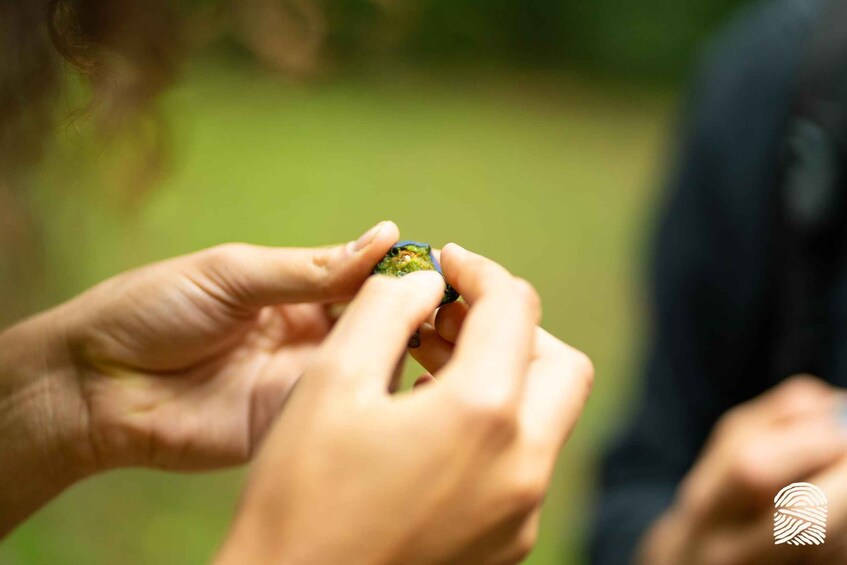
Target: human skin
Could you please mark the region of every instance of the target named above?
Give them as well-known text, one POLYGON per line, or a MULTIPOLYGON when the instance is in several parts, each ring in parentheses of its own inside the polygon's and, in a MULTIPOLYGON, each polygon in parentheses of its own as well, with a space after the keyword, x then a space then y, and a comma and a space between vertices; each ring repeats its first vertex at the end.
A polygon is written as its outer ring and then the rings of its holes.
POLYGON ((326 304, 350 299, 368 277, 374 265, 400 236, 395 224, 383 221, 354 242, 334 247, 315 249, 274 248, 228 244, 123 273, 98 285, 73 300, 0 332, 0 537, 70 484, 88 476, 115 467, 140 466, 176 470, 204 470, 248 461, 293 384, 303 372, 333 325, 326 304))
POLYGON ((533 288, 491 261, 451 243, 441 253, 444 277, 468 302, 460 327, 442 362, 430 364, 433 335, 416 353, 434 374, 408 394, 389 394, 395 364, 405 354, 407 337, 432 315, 446 288, 439 274, 423 270, 401 278, 375 277, 368 281, 339 321, 289 399, 256 460, 231 531, 217 559, 217 565, 244 563, 328 564, 513 563, 524 558, 535 542, 539 511, 558 454, 584 405, 591 385, 592 367, 586 357, 539 328, 540 302, 533 288))
POLYGON ((59 492, 81 478, 122 465, 198 471, 243 462, 262 445, 230 532, 217 558, 220 563, 442 563, 512 563, 523 557, 535 541, 540 506, 558 453, 583 407, 594 375, 586 357, 537 327, 541 307, 535 289, 496 264, 452 244, 443 250, 444 277, 467 298, 459 328, 440 342, 426 341, 422 356, 443 346, 439 363, 426 362, 431 383, 409 394, 390 395, 391 380, 410 334, 438 307, 445 281, 433 272, 399 278, 373 277, 361 287, 376 262, 399 237, 395 224, 384 222, 355 242, 328 249, 279 249, 230 244, 119 275, 73 300, 0 333, 0 531, 6 533, 59 492), (326 304, 356 297, 337 324, 327 313, 326 304))
POLYGON ((820 380, 806 376, 797 376, 755 399, 730 410, 718 423, 700 458, 680 486, 674 504, 656 523, 642 541, 637 562, 644 565, 675 565, 682 563, 693 565, 760 564, 827 564, 847 562, 847 545, 843 534, 847 532, 847 429, 843 420, 845 393, 820 380), (828 500, 827 540, 823 545, 794 547, 773 544, 773 498, 781 488, 799 481, 812 483, 822 489, 828 500))

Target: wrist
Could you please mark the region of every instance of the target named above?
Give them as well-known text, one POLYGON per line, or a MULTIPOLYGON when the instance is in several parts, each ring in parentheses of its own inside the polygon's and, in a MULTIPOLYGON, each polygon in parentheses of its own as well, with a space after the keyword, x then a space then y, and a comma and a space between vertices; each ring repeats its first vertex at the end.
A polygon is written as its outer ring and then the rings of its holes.
POLYGON ((39 315, 0 332, 0 435, 3 439, 3 447, 0 451, 0 536, 10 531, 14 526, 70 485, 94 472, 96 459, 87 438, 88 418, 77 375, 65 340, 61 312, 57 309, 39 315))
POLYGON ((243 500, 241 506, 214 560, 214 565, 233 565, 241 563, 251 563, 259 565, 267 563, 293 563, 288 559, 282 559, 283 552, 280 546, 280 536, 269 537, 266 525, 254 519, 252 513, 243 509, 243 500))
POLYGON ((386 557, 378 546, 362 543, 362 532, 344 525, 339 529, 334 521, 325 519, 313 520, 293 510, 282 512, 289 505, 271 495, 265 496, 261 502, 251 501, 248 487, 246 498, 241 500, 238 510, 228 533, 214 561, 214 565, 235 565, 240 563, 286 565, 314 565, 344 563, 362 565, 380 565, 398 561, 386 557))

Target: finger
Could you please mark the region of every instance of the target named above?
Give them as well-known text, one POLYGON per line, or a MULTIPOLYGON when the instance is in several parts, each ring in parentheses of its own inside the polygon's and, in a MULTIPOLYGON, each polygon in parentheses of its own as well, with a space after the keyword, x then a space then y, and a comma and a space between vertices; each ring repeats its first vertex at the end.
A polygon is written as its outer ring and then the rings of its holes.
POLYGON ((324 342, 316 365, 318 372, 354 385, 358 387, 369 387, 384 390, 396 364, 405 352, 409 338, 426 318, 438 305, 444 290, 444 280, 434 271, 419 271, 400 278, 384 276, 373 276, 364 285, 324 342))
POLYGON ((775 493, 786 485, 803 479, 825 468, 847 454, 847 436, 834 414, 812 420, 806 420, 760 432, 749 438, 724 446, 698 467, 686 486, 686 498, 691 506, 705 517, 747 514, 752 509, 770 506, 775 493))
POLYGON ((843 394, 840 390, 815 377, 808 375, 795 375, 745 405, 748 419, 766 423, 775 423, 786 422, 811 415, 819 415, 822 411, 831 409, 843 394))
POLYGON ((434 324, 435 329, 440 337, 451 343, 456 343, 469 308, 467 304, 463 302, 454 302, 440 307, 436 314, 434 324))
MULTIPOLYGON (((715 542, 722 547, 721 553, 726 563, 765 563, 777 565, 802 563, 815 564, 845 563, 847 545, 843 542, 841 534, 847 526, 847 487, 843 478, 847 475, 847 459, 842 458, 812 477, 805 476, 777 487, 772 491, 769 503, 755 520, 734 520, 730 529, 723 532, 715 542), (827 506, 826 529, 827 536, 824 545, 790 546, 786 543, 775 545, 774 534, 775 530, 773 500, 781 488, 801 480, 813 484, 822 490, 826 498, 827 506)), ((781 532, 800 534, 803 530, 795 530, 796 523, 792 523, 781 532)), ((794 508, 800 513, 792 515, 804 522, 804 515, 809 516, 805 508, 794 508)))
POLYGON ((521 407, 520 420, 524 435, 532 444, 537 445, 560 447, 574 428, 591 391, 594 375, 593 365, 586 355, 560 341, 541 328, 536 331, 536 359, 531 363, 521 407))
POLYGON ((527 282, 516 278, 495 262, 468 251, 454 244, 450 244, 441 251, 445 278, 464 296, 470 306, 452 358, 443 372, 455 373, 458 379, 450 379, 457 386, 478 397, 487 395, 489 400, 513 398, 521 388, 532 353, 535 328, 540 316, 540 301, 536 292, 527 282))
POLYGON ((396 364, 391 376, 388 387, 388 391, 392 394, 396 392, 399 388, 406 365, 406 355, 401 355, 399 360, 396 364))
POLYGON ((410 350, 411 356, 428 371, 431 373, 435 373, 441 370, 451 358, 454 349, 453 344, 446 341, 440 337, 431 325, 424 323, 421 327, 419 333, 420 344, 418 348, 410 350))
POLYGON ((493 261, 475 253, 469 251, 454 243, 450 243, 444 247, 440 254, 443 273, 446 281, 454 287, 466 300, 471 305, 484 294, 490 293, 493 284, 501 282, 505 279, 515 278, 505 268, 493 261), (489 276, 494 280, 488 280, 489 276))
POLYGON ((838 539, 841 534, 847 530, 847 457, 842 457, 837 463, 825 469, 807 480, 821 489, 827 498, 828 506, 828 521, 827 530, 833 534, 827 538, 827 544, 838 539))
POLYGON ((847 473, 847 459, 842 457, 816 475, 797 477, 772 489, 768 494, 770 499, 757 518, 750 520, 733 520, 730 527, 718 532, 712 543, 721 557, 720 562, 731 563, 766 563, 776 565, 802 563, 810 565, 816 563, 825 564, 845 562, 847 546, 841 539, 840 533, 847 529, 847 483, 843 480, 847 473), (784 544, 774 545, 774 532, 773 499, 782 487, 801 480, 809 482, 823 490, 828 503, 827 536, 824 546, 811 545, 794 547, 784 544))
POLYGON ((187 276, 204 291, 228 305, 237 308, 253 309, 270 304, 301 302, 338 302, 352 297, 372 271, 374 266, 398 239, 399 231, 394 222, 384 221, 376 225, 357 240, 341 245, 323 248, 278 248, 239 244, 225 244, 182 258, 187 276))

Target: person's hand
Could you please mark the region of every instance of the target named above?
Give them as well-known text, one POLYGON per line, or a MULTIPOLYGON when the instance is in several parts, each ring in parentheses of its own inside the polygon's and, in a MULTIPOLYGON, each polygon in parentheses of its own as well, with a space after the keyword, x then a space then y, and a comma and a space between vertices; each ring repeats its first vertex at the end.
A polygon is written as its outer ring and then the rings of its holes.
POLYGON ((4 438, 0 456, 0 535, 63 486, 78 478, 106 468, 131 465, 186 470, 219 467, 247 460, 294 383, 306 368, 334 322, 326 310, 329 303, 350 299, 400 234, 392 222, 383 222, 354 242, 335 247, 315 249, 272 248, 238 244, 228 244, 124 273, 96 286, 78 298, 0 333, 0 432, 4 438))
POLYGON ((701 457, 680 486, 674 506, 658 520, 640 547, 639 563, 646 565, 691 565, 823 563, 847 563, 847 550, 842 533, 847 533, 847 427, 839 411, 844 409, 844 393, 814 378, 802 376, 791 379, 761 396, 730 411, 719 421, 701 457), (809 482, 823 489, 829 500, 828 536, 825 545, 797 547, 774 544, 773 533, 774 496, 785 486, 798 481, 809 482))
POLYGON ((441 253, 445 278, 464 296, 470 306, 449 362, 433 375, 437 381, 394 396, 388 390, 396 362, 405 354, 407 339, 437 308, 445 287, 442 278, 431 272, 419 272, 399 279, 377 276, 367 282, 323 344, 318 357, 295 388, 256 459, 231 531, 216 563, 310 563, 513 563, 525 556, 535 540, 539 509, 559 450, 577 420, 591 387, 592 368, 586 357, 537 327, 540 301, 531 286, 490 261, 450 244, 441 253))

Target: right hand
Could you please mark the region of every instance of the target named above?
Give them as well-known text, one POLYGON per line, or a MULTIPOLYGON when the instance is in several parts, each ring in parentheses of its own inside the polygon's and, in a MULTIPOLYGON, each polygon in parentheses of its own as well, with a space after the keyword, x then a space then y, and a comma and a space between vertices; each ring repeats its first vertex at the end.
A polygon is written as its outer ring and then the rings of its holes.
POLYGON ((718 423, 700 458, 680 486, 675 503, 657 522, 645 538, 639 551, 638 562, 647 565, 678 565, 814 563, 842 563, 844 558, 831 560, 831 552, 840 540, 833 530, 823 546, 788 547, 773 544, 773 498, 780 489, 794 482, 807 481, 822 488, 829 498, 831 528, 843 512, 844 492, 845 475, 844 468, 847 461, 847 432, 837 413, 844 403, 844 393, 820 380, 797 375, 768 392, 727 412, 718 423))
POLYGON ((536 291, 495 263, 451 244, 441 252, 445 277, 468 301, 470 308, 450 362, 437 373, 438 381, 404 394, 390 396, 388 390, 394 368, 404 352, 408 338, 439 304, 445 286, 441 277, 427 271, 396 279, 378 276, 367 281, 322 346, 316 362, 302 377, 268 436, 253 469, 230 534, 218 557, 218 563, 512 563, 524 558, 534 543, 540 506, 560 448, 578 418, 591 386, 592 370, 587 358, 537 327, 540 309, 536 291))

